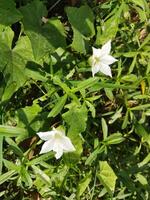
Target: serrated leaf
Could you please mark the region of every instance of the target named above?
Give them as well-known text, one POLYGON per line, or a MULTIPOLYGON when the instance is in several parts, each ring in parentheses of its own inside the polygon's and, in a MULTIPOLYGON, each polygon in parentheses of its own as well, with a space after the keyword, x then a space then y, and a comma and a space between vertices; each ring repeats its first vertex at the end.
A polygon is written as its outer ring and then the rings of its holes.
POLYGON ((65 37, 65 33, 64 28, 60 20, 56 19, 52 19, 48 20, 45 24, 44 22, 43 24, 42 17, 47 16, 47 12, 46 8, 42 2, 34 0, 34 1, 21 8, 20 10, 23 16, 23 23, 25 31, 25 32, 28 36, 31 42, 34 55, 34 56, 36 60, 40 60, 47 52, 51 52, 55 50, 56 48, 60 47, 64 47, 66 46, 65 37))
POLYGON ((99 162, 100 170, 97 175, 100 181, 106 189, 108 192, 109 193, 112 195, 113 191, 114 193, 116 181, 117 177, 114 172, 113 170, 107 162, 108 161, 101 161, 99 162))
POLYGON ((16 9, 16 6, 13 0, 0 0, 0 24, 2 24, 6 26, 12 25, 14 23, 20 20, 22 17, 21 12, 20 14, 19 10, 16 9))

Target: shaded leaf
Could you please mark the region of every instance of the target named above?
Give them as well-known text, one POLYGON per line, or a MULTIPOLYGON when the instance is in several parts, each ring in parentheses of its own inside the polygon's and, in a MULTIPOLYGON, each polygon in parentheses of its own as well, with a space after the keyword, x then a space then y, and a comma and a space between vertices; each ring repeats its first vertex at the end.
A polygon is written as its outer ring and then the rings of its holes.
POLYGON ((34 1, 21 8, 20 10, 23 16, 23 23, 25 31, 31 42, 34 55, 35 59, 38 60, 42 58, 47 52, 51 52, 55 50, 56 48, 60 47, 64 47, 66 46, 65 37, 65 33, 64 28, 60 20, 56 19, 51 19, 46 22, 48 23, 43 23, 42 18, 42 17, 47 16, 47 12, 46 8, 42 2, 34 0, 34 1))
POLYGON ((22 17, 21 12, 20 14, 19 10, 16 9, 16 6, 13 0, 0 0, 0 24, 2 24, 8 26, 20 20, 22 17))

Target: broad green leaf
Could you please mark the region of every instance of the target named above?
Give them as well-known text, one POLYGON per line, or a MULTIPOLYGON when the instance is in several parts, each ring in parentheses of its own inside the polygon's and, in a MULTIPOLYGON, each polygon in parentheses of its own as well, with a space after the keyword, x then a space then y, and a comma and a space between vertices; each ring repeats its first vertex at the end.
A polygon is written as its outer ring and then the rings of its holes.
POLYGON ((19 123, 18 121, 19 126, 24 127, 31 133, 29 134, 31 134, 36 131, 38 131, 41 127, 43 123, 43 119, 41 115, 40 114, 40 113, 42 109, 35 101, 32 106, 27 106, 24 108, 18 109, 16 115, 18 117, 19 123))
POLYGON ((2 174, 1 176, 0 174, 0 185, 9 180, 12 176, 16 174, 16 172, 17 171, 11 170, 7 172, 2 174))
POLYGON ((60 20, 56 19, 52 19, 48 20, 45 24, 42 20, 42 17, 47 16, 47 12, 46 8, 42 2, 34 0, 34 1, 29 4, 25 6, 20 8, 20 10, 23 16, 23 19, 22 19, 25 31, 31 42, 32 47, 35 59, 40 60, 47 52, 51 52, 55 50, 56 48, 60 47, 64 47, 66 46, 65 37, 65 33, 64 28, 60 20))
POLYGON ((27 129, 15 127, 9 126, 0 125, 0 135, 7 137, 14 137, 22 135, 27 136, 28 134, 26 130, 27 129))
POLYGON ((87 115, 87 109, 85 105, 79 106, 75 103, 74 102, 68 105, 65 106, 70 109, 68 110, 70 111, 68 111, 62 115, 62 116, 67 124, 71 127, 70 128, 72 131, 77 133, 78 134, 84 131, 85 131, 86 127, 87 115))
POLYGON ((64 106, 66 102, 67 98, 67 94, 65 94, 65 95, 59 98, 58 101, 54 107, 49 114, 48 117, 54 117, 58 115, 60 113, 64 106))
POLYGON ((25 69, 25 73, 27 77, 35 80, 39 80, 45 82, 46 82, 48 78, 46 77, 46 73, 40 69, 36 66, 34 68, 33 64, 30 64, 30 66, 27 66, 25 69))
POLYGON ((74 163, 78 161, 83 150, 82 145, 82 140, 79 134, 84 131, 85 131, 86 127, 87 115, 87 109, 85 105, 80 106, 74 102, 71 103, 71 104, 64 106, 70 110, 68 111, 62 115, 62 116, 69 127, 68 134, 67 136, 71 139, 72 142, 75 147, 76 151, 71 153, 69 153, 65 156, 67 164, 68 163, 74 163))
POLYGON ((20 37, 15 47, 12 50, 11 46, 13 38, 13 31, 8 27, 7 27, 2 31, 4 32, 0 32, 0 61, 3 60, 1 64, 0 63, 0 67, 3 73, 6 84, 6 85, 2 99, 2 100, 6 100, 6 98, 10 98, 13 93, 20 87, 23 86, 27 78, 24 72, 27 62, 31 61, 33 60, 33 56, 29 39, 25 36, 20 37))
POLYGON ((75 129, 75 133, 73 130, 69 129, 67 136, 70 138, 76 150, 76 151, 68 153, 65 153, 63 157, 64 160, 67 165, 70 166, 71 164, 75 164, 79 162, 82 151, 83 153, 83 148, 82 146, 83 142, 80 136, 76 131, 75 129))
POLYGON ((80 199, 80 197, 85 191, 89 184, 90 184, 92 176, 91 172, 89 172, 89 173, 85 175, 85 176, 79 183, 77 189, 77 199, 80 199))
POLYGON ((116 181, 117 177, 114 172, 113 170, 107 162, 108 161, 101 161, 99 162, 100 170, 97 175, 100 181, 106 189, 108 192, 108 193, 112 194, 114 192, 115 188, 116 181))
POLYGON ((16 22, 20 20, 22 17, 21 12, 20 14, 19 10, 16 9, 16 6, 13 0, 0 0, 0 24, 6 25, 7 26, 11 25, 16 22))
POLYGON ((90 7, 86 5, 84 6, 79 7, 81 8, 69 7, 68 8, 67 6, 66 11, 69 21, 71 24, 73 31, 73 40, 72 45, 73 49, 81 53, 86 53, 86 40, 94 36, 95 32, 94 27, 94 18, 93 13, 90 7))

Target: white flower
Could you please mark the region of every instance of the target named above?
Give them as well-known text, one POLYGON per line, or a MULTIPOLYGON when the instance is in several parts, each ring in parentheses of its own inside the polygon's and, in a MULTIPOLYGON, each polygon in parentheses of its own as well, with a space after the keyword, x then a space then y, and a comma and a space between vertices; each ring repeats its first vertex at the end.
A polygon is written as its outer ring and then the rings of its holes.
POLYGON ((63 152, 70 152, 75 151, 75 149, 71 141, 65 134, 64 130, 61 130, 53 128, 53 130, 52 131, 42 132, 37 133, 37 134, 41 139, 45 141, 39 154, 46 153, 52 150, 52 151, 56 152, 55 156, 57 160, 58 159, 63 155, 63 152))
POLYGON ((93 78, 95 74, 100 71, 101 72, 104 74, 109 76, 112 77, 111 69, 109 65, 117 61, 117 59, 116 59, 110 55, 108 54, 110 54, 111 46, 111 40, 110 40, 105 44, 103 45, 101 49, 97 49, 93 47, 92 46, 93 52, 93 54, 90 59, 91 61, 92 68, 92 72, 93 78))

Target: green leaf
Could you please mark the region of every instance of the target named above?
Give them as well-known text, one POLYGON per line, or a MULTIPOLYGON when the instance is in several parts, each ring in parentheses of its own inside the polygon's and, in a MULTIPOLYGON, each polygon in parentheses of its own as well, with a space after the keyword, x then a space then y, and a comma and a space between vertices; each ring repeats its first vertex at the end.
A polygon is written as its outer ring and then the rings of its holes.
POLYGON ((96 110, 92 102, 91 104, 90 102, 86 100, 85 102, 87 106, 88 107, 90 112, 91 112, 93 118, 95 118, 96 114, 96 110))
POLYGON ((58 101, 54 107, 48 115, 48 117, 54 117, 58 115, 60 113, 64 106, 66 102, 67 98, 67 94, 63 95, 65 96, 60 97, 58 101))
POLYGON ((135 3, 133 4, 140 6, 144 11, 147 7, 148 9, 148 3, 144 0, 130 0, 130 2, 135 3))
POLYGON ((34 171, 34 172, 41 180, 42 181, 48 185, 51 186, 51 180, 47 174, 44 174, 46 173, 37 167, 38 166, 32 165, 32 167, 34 171))
POLYGON ((114 172, 113 170, 107 162, 108 161, 101 161, 99 162, 100 170, 97 175, 100 181, 106 189, 108 192, 109 193, 112 195, 113 191, 114 193, 116 181, 117 177, 114 172))
POLYGON ((78 134, 84 131, 85 131, 86 127, 87 115, 87 109, 85 105, 80 106, 78 105, 74 102, 68 105, 65 106, 70 109, 68 110, 70 111, 68 111, 62 115, 65 121, 70 127, 70 128, 74 133, 76 132, 78 134))
POLYGON ((145 165, 150 162, 150 152, 139 164, 138 162, 138 166, 141 167, 145 165))
POLYGON ((0 135, 0 176, 2 172, 2 168, 3 164, 2 166, 3 156, 3 136, 0 135))
POLYGON ((30 42, 28 38, 24 36, 20 37, 16 45, 12 50, 11 47, 11 46, 13 38, 13 31, 8 27, 7 27, 2 31, 4 32, 0 32, 0 56, 1 54, 0 62, 3 57, 3 60, 0 66, 1 69, 3 73, 6 84, 6 85, 2 99, 2 101, 6 100, 6 99, 11 97, 11 96, 19 87, 23 86, 27 78, 25 75, 24 70, 26 66, 27 62, 31 61, 33 60, 33 56, 30 42), (13 83, 13 87, 12 85, 13 83))
POLYGON ((48 52, 53 51, 57 48, 60 47, 64 47, 66 46, 65 37, 65 33, 64 28, 60 20, 56 19, 52 19, 48 20, 45 24, 42 20, 42 17, 47 16, 47 12, 46 8, 42 2, 34 0, 34 1, 21 8, 20 10, 23 16, 23 23, 25 31, 25 32, 30 39, 35 59, 39 60, 48 52))
POLYGON ((7 159, 3 159, 4 164, 7 169, 9 170, 13 170, 17 172, 19 172, 20 168, 20 165, 17 165, 11 161, 5 160, 7 159))
POLYGON ((22 151, 18 146, 12 139, 7 137, 6 139, 5 137, 5 141, 9 144, 9 148, 11 148, 15 154, 19 156, 19 157, 23 157, 24 156, 22 151))
POLYGON ((81 81, 82 82, 79 81, 77 85, 77 87, 73 88, 71 91, 75 93, 76 92, 81 90, 86 89, 93 86, 93 84, 94 86, 96 82, 97 83, 99 79, 100 78, 93 77, 95 78, 91 78, 81 81))
POLYGON ((91 181, 92 175, 90 171, 89 173, 85 175, 85 176, 79 183, 77 189, 77 199, 80 199, 80 197, 84 192, 90 183, 91 181))
POLYGON ((22 135, 26 136, 27 135, 29 134, 27 133, 26 129, 16 127, 8 126, 0 125, 0 133, 2 136, 9 137, 14 137, 22 135))
POLYGON ((136 176, 136 180, 138 181, 144 186, 148 185, 148 181, 147 180, 142 174, 138 173, 136 176))
POLYGON ((21 181, 24 182, 25 186, 31 188, 33 184, 33 182, 30 175, 28 170, 23 166, 22 165, 20 171, 21 181))
POLYGON ((18 117, 19 121, 19 126, 22 126, 26 128, 30 133, 31 134, 33 132, 37 131, 41 128, 43 120, 42 115, 41 117, 40 113, 42 109, 35 101, 32 106, 27 106, 24 108, 18 109, 17 112, 16 116, 18 117))
POLYGON ((150 145, 150 135, 148 131, 146 130, 142 124, 136 123, 135 126, 135 133, 141 137, 142 137, 142 142, 144 142, 148 143, 149 147, 150 145))
POLYGON ((107 138, 108 132, 108 127, 106 122, 104 118, 102 118, 101 121, 103 134, 103 139, 105 140, 107 138))
POLYGON ((39 156, 38 157, 33 159, 28 162, 27 163, 28 166, 40 164, 42 160, 43 161, 46 161, 54 157, 54 153, 53 152, 49 152, 43 155, 39 156))
POLYGON ((96 160, 98 154, 102 153, 103 151, 104 153, 105 147, 103 144, 102 146, 95 149, 90 155, 87 159, 85 163, 85 165, 91 165, 94 160, 96 160))
POLYGON ((13 0, 0 0, 0 24, 2 24, 6 26, 12 25, 14 23, 20 20, 22 17, 21 13, 16 9, 16 6, 13 0))
POLYGON ((0 176, 0 185, 9 180, 12 176, 16 174, 16 171, 12 170, 9 171, 1 175, 0 176))
POLYGON ((122 135, 121 133, 114 133, 112 134, 105 139, 104 141, 106 145, 109 145, 118 144, 124 141, 125 139, 122 135))
POLYGON ((105 43, 110 39, 115 38, 116 35, 118 30, 118 26, 120 22, 120 19, 123 7, 123 3, 120 7, 121 8, 116 7, 112 12, 112 15, 107 21, 106 20, 102 26, 103 28, 101 31, 101 27, 98 27, 96 39, 96 45, 100 45, 101 43, 101 45, 105 43))
POLYGON ((86 53, 86 40, 94 36, 95 32, 94 27, 94 18, 93 13, 90 7, 86 5, 85 6, 81 6, 80 8, 71 7, 67 7, 66 10, 66 11, 69 21, 71 24, 73 31, 73 40, 72 45, 73 49, 81 53, 86 53))

